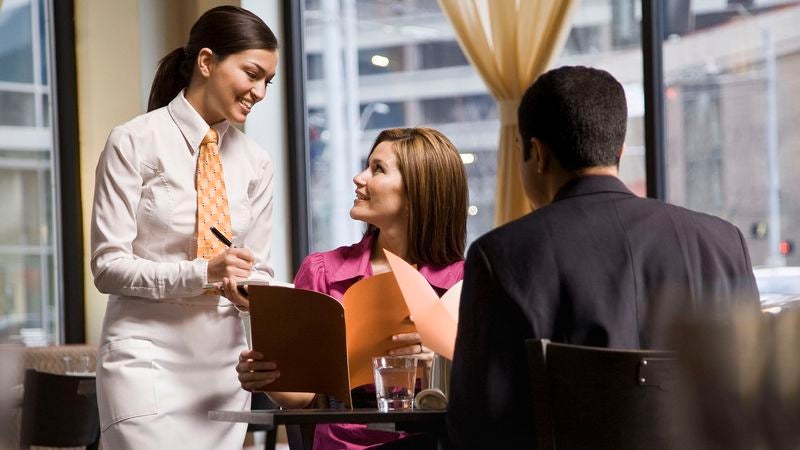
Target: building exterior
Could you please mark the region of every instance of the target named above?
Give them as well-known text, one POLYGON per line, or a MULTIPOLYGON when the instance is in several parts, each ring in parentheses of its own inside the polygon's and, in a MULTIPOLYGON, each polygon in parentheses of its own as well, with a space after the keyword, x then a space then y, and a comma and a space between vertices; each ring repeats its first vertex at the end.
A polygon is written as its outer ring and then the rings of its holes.
MULTIPOLYGON (((795 193, 783 188, 798 172, 796 123, 798 115, 800 30, 792 24, 800 23, 800 1, 753 0, 748 1, 689 0, 666 2, 664 54, 668 182, 668 201, 730 219, 746 233, 755 265, 793 263, 795 252, 784 259, 779 253, 780 242, 798 237, 795 193), (770 191, 770 179, 779 181, 770 191), (775 70, 767 72, 768 61, 775 70), (769 147, 775 156, 767 158, 769 147)), ((454 141, 467 165, 470 183, 469 242, 492 227, 495 182, 498 115, 494 101, 458 46, 453 32, 435 0, 412 0, 393 2, 358 0, 319 0, 306 2, 307 99, 311 164, 312 250, 322 250, 356 240, 361 229, 346 216, 352 200, 352 176, 360 167, 377 132, 385 127, 423 125, 437 127, 454 141)), ((584 0, 575 15, 571 32, 557 65, 590 65, 608 70, 624 84, 629 104, 629 131, 620 176, 636 194, 645 195, 644 147, 641 31, 641 2, 634 0, 584 0)))

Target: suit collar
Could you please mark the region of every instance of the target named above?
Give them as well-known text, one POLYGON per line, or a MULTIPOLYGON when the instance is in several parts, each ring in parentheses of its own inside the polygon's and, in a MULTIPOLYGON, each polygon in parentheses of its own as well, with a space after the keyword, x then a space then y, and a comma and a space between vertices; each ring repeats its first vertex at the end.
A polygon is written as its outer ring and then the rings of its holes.
POLYGON ((568 198, 599 193, 617 193, 630 195, 634 195, 625 185, 620 179, 614 176, 603 176, 593 175, 591 176, 579 176, 567 182, 558 192, 552 201, 554 202, 568 198))

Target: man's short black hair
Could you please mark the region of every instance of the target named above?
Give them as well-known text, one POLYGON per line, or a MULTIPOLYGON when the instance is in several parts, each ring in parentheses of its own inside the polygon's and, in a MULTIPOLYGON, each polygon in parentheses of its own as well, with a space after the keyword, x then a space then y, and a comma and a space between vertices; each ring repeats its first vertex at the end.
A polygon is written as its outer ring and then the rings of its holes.
POLYGON ((531 152, 531 138, 535 137, 547 145, 563 168, 572 171, 589 167, 618 165, 622 146, 625 138, 627 121, 627 106, 623 86, 607 71, 581 66, 565 66, 543 73, 528 89, 522 98, 518 111, 518 120, 524 159, 529 160, 531 152))

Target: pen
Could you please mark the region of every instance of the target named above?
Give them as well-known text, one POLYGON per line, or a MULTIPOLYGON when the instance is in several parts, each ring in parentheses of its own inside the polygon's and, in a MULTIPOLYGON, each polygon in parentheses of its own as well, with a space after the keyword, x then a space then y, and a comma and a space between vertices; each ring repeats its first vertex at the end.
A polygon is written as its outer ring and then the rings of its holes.
POLYGON ((214 226, 210 226, 210 230, 215 237, 228 247, 234 247, 232 242, 221 232, 214 226))
MULTIPOLYGON (((218 240, 228 247, 234 248, 233 243, 221 232, 214 226, 210 226, 210 230, 218 240)), ((248 292, 244 288, 243 286, 237 286, 237 290, 238 290, 240 294, 246 297, 248 296, 248 292)))

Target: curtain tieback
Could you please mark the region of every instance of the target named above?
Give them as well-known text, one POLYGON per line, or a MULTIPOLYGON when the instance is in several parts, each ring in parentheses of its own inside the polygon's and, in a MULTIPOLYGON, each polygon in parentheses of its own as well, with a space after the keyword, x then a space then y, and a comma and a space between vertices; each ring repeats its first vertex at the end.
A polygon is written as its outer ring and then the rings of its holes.
POLYGON ((501 126, 516 126, 518 122, 518 108, 521 100, 520 99, 502 100, 497 100, 498 109, 501 126))

